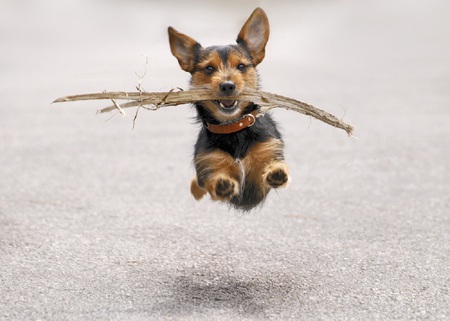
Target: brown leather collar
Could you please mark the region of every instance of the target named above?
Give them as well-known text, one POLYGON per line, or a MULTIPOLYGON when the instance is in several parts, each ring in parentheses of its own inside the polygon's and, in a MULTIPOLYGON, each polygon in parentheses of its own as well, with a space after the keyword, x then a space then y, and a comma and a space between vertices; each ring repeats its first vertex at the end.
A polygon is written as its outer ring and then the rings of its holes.
POLYGON ((256 115, 260 112, 257 110, 255 110, 250 113, 245 115, 235 122, 230 124, 213 124, 206 122, 204 127, 209 131, 216 134, 228 134, 237 132, 253 125, 256 120, 256 115))

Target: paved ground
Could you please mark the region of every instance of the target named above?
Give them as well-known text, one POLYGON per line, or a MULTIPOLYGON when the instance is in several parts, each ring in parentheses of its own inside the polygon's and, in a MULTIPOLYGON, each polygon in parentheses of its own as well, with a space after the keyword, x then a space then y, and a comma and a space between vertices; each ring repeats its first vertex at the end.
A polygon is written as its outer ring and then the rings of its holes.
POLYGON ((0 320, 256 320, 264 319, 327 320, 448 320, 450 316, 450 90, 450 7, 448 1, 387 1, 367 2, 352 0, 335 2, 251 2, 168 2, 40 1, 3 1, 0 10, 0 320), (168 50, 166 28, 169 23, 207 45, 231 42, 255 5, 264 6, 272 23, 272 37, 260 71, 264 89, 295 97, 326 109, 356 126, 355 138, 348 138, 344 132, 303 116, 284 111, 274 112, 284 132, 293 180, 289 188, 272 194, 262 209, 243 215, 207 200, 196 203, 187 190, 193 172, 191 156, 197 128, 192 121, 193 113, 187 106, 139 114, 135 130, 131 130, 133 111, 125 118, 94 115, 103 103, 49 104, 61 95, 108 90, 133 90, 145 60, 140 54, 149 56, 148 70, 142 85, 146 90, 167 90, 174 86, 185 86, 187 79, 168 50))

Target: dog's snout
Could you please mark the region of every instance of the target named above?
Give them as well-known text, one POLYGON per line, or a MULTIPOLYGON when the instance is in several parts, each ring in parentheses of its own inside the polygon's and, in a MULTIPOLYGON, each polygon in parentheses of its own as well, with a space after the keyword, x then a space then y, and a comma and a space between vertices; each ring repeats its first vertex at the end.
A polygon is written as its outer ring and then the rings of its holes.
POLYGON ((224 82, 219 85, 220 91, 223 95, 231 95, 234 93, 236 86, 234 82, 228 81, 226 82, 224 82))

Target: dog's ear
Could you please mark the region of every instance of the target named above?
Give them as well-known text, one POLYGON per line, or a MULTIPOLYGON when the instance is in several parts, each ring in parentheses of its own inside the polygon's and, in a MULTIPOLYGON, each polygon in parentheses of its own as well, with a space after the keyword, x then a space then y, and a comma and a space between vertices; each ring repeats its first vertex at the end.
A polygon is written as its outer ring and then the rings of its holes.
POLYGON ((267 43, 269 36, 270 31, 269 22, 267 16, 264 11, 260 8, 256 8, 246 22, 242 28, 239 34, 237 39, 237 43, 247 48, 253 58, 253 62, 255 66, 261 62, 264 58, 265 54, 265 47, 267 43))
POLYGON ((193 72, 196 59, 202 47, 198 42, 186 35, 179 32, 173 28, 169 26, 168 30, 170 46, 172 54, 178 59, 179 64, 182 69, 188 72, 193 72))

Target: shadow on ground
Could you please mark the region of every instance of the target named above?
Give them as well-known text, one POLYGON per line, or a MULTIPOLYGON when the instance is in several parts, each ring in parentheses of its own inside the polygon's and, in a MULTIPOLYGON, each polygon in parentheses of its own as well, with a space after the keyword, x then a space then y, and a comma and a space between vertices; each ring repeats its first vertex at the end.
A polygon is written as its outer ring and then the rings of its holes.
POLYGON ((153 311, 166 315, 180 315, 187 314, 192 315, 205 313, 214 314, 230 313, 245 317, 266 317, 273 312, 273 307, 283 307, 288 294, 292 291, 293 285, 291 278, 278 272, 271 273, 261 272, 245 277, 238 274, 230 273, 224 274, 218 271, 194 268, 182 271, 181 275, 168 282, 168 295, 167 300, 153 306, 153 311))

